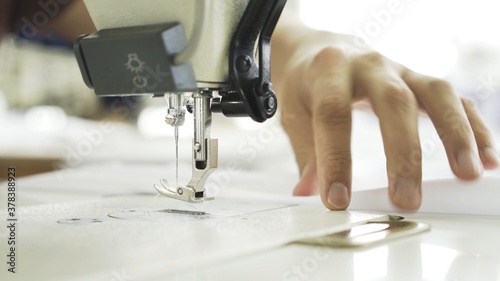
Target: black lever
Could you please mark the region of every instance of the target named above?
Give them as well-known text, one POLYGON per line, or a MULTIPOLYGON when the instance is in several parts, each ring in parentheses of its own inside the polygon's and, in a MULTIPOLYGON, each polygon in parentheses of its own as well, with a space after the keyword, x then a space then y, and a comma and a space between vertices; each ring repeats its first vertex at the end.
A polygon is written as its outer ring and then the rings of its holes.
POLYGON ((254 120, 258 122, 263 122, 274 115, 277 109, 277 99, 272 87, 271 78, 271 66, 270 62, 271 50, 271 37, 277 23, 286 3, 286 0, 250 0, 240 23, 233 37, 230 48, 229 67, 229 72, 232 90, 222 95, 221 101, 216 101, 213 108, 217 111, 221 111, 227 116, 249 116, 254 120))

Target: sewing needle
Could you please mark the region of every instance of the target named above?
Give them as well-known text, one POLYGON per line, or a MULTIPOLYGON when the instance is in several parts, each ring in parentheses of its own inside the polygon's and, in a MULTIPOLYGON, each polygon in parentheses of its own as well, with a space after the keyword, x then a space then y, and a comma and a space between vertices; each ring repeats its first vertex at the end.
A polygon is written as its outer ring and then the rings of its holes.
POLYGON ((175 128, 174 137, 175 137, 176 155, 176 186, 178 186, 179 166, 179 155, 178 151, 179 151, 178 147, 179 131, 179 126, 174 126, 175 128))

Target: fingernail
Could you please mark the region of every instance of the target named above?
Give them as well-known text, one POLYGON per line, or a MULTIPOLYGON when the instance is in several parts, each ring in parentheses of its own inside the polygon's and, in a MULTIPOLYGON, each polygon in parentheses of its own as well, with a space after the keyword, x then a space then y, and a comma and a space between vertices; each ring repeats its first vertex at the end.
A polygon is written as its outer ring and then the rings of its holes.
POLYGON ((457 161, 459 168, 465 175, 466 176, 477 176, 481 174, 483 169, 478 154, 474 152, 471 150, 463 150, 458 154, 457 161))
POLYGON ((332 205, 337 209, 344 209, 348 207, 349 202, 348 193, 348 189, 346 185, 336 182, 338 183, 333 183, 330 187, 328 193, 328 202, 332 205))
POLYGON ((419 208, 421 204, 421 200, 420 185, 414 181, 410 179, 400 177, 395 184, 395 190, 394 194, 393 201, 398 207, 408 210, 414 210, 419 208))
POLYGON ((489 147, 489 148, 484 149, 483 154, 485 158, 485 160, 490 161, 488 162, 493 162, 497 164, 500 164, 500 157, 499 157, 497 152, 493 148, 489 147))

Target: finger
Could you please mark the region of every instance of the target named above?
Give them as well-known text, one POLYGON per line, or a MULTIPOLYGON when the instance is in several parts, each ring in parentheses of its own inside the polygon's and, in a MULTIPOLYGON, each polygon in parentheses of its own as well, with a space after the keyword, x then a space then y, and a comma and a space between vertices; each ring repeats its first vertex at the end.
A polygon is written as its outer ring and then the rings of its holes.
POLYGON ((478 154, 478 150, 474 134, 459 96, 454 92, 451 86, 448 82, 428 76, 421 75, 411 71, 405 71, 402 76, 405 81, 415 94, 429 116, 440 136, 446 151, 450 166, 457 177, 466 180, 474 179, 480 176, 483 168, 478 154))
POLYGON ((316 158, 313 151, 313 155, 309 159, 304 169, 301 173, 300 179, 298 183, 295 187, 293 193, 294 196, 307 196, 314 195, 318 194, 319 190, 318 179, 317 171, 316 158))
POLYGON ((318 53, 311 65, 309 73, 310 88, 312 93, 313 123, 319 185, 321 197, 325 206, 333 210, 340 210, 348 207, 351 195, 351 155, 350 150, 351 128, 351 84, 348 60, 340 50, 329 48, 318 53))
MULTIPOLYGON (((281 122, 284 129, 288 135, 293 149, 300 174, 300 180, 294 190, 293 194, 297 196, 307 196, 317 194, 318 190, 315 152, 311 113, 307 107, 309 102, 305 102, 307 93, 301 86, 293 83, 290 83, 283 88, 283 94, 287 97, 280 100, 281 109, 281 122)), ((300 81, 300 79, 293 79, 290 81, 300 81)))
POLYGON ((462 103, 464 108, 470 124, 474 135, 481 160, 485 169, 493 169, 499 166, 500 160, 497 152, 494 147, 494 143, 490 133, 484 123, 475 107, 473 102, 467 99, 462 98, 462 103))
POLYGON ((359 68, 355 79, 356 91, 366 94, 371 102, 374 112, 379 117, 387 163, 387 170, 389 181, 389 195, 393 204, 403 209, 414 210, 420 207, 422 198, 421 191, 421 151, 418 133, 418 104, 414 95, 397 73, 393 71, 389 61, 377 53, 360 57, 355 66, 359 68))

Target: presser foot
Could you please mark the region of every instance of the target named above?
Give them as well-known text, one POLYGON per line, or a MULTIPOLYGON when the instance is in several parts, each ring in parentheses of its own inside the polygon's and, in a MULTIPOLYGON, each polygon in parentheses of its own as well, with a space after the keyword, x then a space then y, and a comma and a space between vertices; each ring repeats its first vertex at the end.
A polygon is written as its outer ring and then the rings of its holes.
POLYGON ((170 185, 166 179, 160 179, 161 185, 154 184, 154 188, 161 194, 167 197, 191 203, 199 203, 216 199, 213 197, 207 197, 205 188, 204 187, 207 180, 211 174, 218 166, 218 139, 206 139, 206 147, 207 157, 206 161, 201 162, 196 160, 195 156, 193 156, 192 171, 192 180, 185 186, 181 186, 175 187, 170 185))
MULTIPOLYGON (((199 203, 211 200, 215 198, 206 196, 205 184, 209 176, 218 167, 218 140, 210 138, 210 129, 212 120, 211 116, 210 101, 213 95, 211 91, 200 90, 199 92, 192 94, 192 98, 194 122, 194 136, 192 146, 192 177, 190 182, 185 186, 172 187, 167 180, 161 178, 161 185, 154 185, 155 189, 161 194, 167 197, 193 203, 199 203)), ((178 101, 179 95, 168 95, 169 105, 172 105, 174 109, 185 103, 178 101)), ((167 115, 166 121, 175 120, 167 115)), ((178 135, 176 132, 176 145, 178 135)), ((177 132, 178 126, 175 127, 177 132)))
POLYGON ((191 203, 200 203, 206 201, 210 201, 216 198, 214 197, 205 197, 205 191, 197 191, 193 188, 188 186, 184 187, 185 186, 179 186, 176 188, 171 186, 166 179, 160 179, 161 186, 155 184, 154 186, 157 191, 161 194, 167 197, 191 203))

